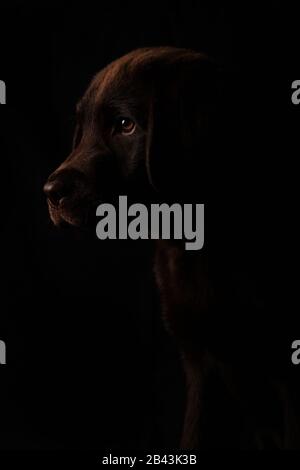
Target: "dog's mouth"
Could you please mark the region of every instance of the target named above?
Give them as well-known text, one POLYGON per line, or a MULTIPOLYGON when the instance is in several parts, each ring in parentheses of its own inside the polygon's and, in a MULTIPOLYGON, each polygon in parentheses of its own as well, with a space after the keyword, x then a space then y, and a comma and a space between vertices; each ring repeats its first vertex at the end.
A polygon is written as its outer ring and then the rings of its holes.
POLYGON ((49 214, 51 219, 53 223, 56 227, 63 227, 70 226, 78 228, 90 228, 95 225, 96 215, 96 211, 97 203, 90 201, 83 201, 75 203, 71 205, 65 201, 61 200, 59 205, 53 204, 51 200, 47 199, 49 214))

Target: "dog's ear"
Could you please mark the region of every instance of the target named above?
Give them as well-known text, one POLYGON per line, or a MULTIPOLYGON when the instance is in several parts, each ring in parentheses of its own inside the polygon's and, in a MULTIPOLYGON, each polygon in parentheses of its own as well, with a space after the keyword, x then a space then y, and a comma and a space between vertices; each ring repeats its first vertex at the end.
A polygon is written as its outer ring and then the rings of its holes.
POLYGON ((221 94, 220 73, 216 64, 206 58, 200 56, 176 64, 160 77, 154 85, 153 93, 149 113, 148 136, 146 154, 146 164, 149 181, 154 188, 160 193, 179 194, 181 190, 186 192, 185 182, 192 184, 192 180, 196 177, 195 173, 207 162, 207 152, 212 151, 213 141, 213 134, 216 129, 218 114, 217 110, 221 94))

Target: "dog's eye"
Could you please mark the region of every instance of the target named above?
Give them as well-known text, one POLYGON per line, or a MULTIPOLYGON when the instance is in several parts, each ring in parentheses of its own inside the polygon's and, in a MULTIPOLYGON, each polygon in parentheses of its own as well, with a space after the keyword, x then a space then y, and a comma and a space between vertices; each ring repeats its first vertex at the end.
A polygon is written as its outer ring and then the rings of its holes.
POLYGON ((117 123, 115 127, 115 132, 124 135, 130 135, 134 133, 136 126, 135 122, 132 119, 124 117, 121 117, 117 122, 117 123))

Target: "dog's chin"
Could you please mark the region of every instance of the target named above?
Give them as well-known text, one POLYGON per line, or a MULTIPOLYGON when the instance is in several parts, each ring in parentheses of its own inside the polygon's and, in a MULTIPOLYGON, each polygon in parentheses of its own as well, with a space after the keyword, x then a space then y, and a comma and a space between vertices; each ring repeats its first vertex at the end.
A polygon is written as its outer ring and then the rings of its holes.
POLYGON ((68 227, 68 226, 76 228, 80 228, 84 226, 85 225, 82 219, 77 217, 73 217, 66 214, 63 214, 59 216, 55 215, 56 216, 50 216, 53 223, 56 227, 61 228, 68 227))
POLYGON ((84 224, 83 218, 77 216, 73 216, 66 213, 59 213, 56 211, 54 212, 50 210, 50 212, 49 210, 51 220, 56 227, 60 228, 69 226, 79 228, 83 226, 84 224))

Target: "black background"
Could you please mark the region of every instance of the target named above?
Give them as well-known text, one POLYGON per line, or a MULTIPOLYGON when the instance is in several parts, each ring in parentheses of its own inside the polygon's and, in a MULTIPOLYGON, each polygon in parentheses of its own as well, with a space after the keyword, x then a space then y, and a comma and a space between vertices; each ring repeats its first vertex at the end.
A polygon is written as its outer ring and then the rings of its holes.
MULTIPOLYGON (((183 380, 177 351, 161 324, 151 270, 151 244, 131 242, 99 242, 91 235, 56 231, 49 221, 42 185, 50 173, 69 153, 72 138, 75 105, 95 73, 112 60, 137 47, 153 45, 173 45, 207 52, 227 67, 235 89, 234 106, 227 113, 234 123, 232 131, 233 151, 227 148, 220 157, 223 175, 211 180, 211 197, 224 213, 231 212, 222 227, 249 279, 250 290, 254 289, 258 307, 247 318, 232 316, 225 305, 209 333, 218 345, 235 344, 229 352, 236 360, 251 359, 251 351, 259 344, 266 346, 267 354, 262 361, 297 381, 298 371, 290 365, 290 343, 299 336, 297 310, 292 301, 298 286, 292 270, 297 267, 295 248, 297 209, 297 151, 293 145, 297 140, 299 113, 290 103, 290 82, 298 78, 295 34, 297 23, 295 12, 283 11, 279 2, 265 2, 264 6, 223 7, 214 2, 106 2, 102 1, 72 6, 31 7, 27 2, 10 2, 10 7, 1 6, 1 32, 0 79, 7 83, 7 105, 0 107, 1 184, 0 189, 1 259, 0 338, 6 340, 8 365, 0 369, 0 394, 1 410, 0 449, 31 448, 130 448, 175 447, 178 443, 182 418, 183 380)), ((227 265, 219 272, 226 275, 227 265)))

